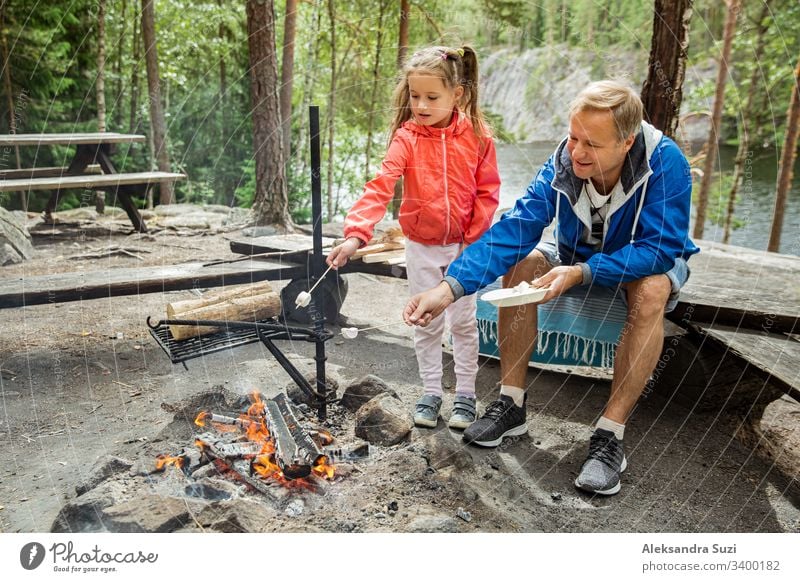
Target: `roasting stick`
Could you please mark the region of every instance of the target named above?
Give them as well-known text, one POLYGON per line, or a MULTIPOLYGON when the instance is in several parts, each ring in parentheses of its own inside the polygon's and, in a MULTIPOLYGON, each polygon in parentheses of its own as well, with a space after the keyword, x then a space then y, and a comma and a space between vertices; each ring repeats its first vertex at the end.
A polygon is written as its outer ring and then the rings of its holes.
POLYGON ((333 268, 334 264, 331 264, 313 286, 307 292, 305 291, 299 293, 294 304, 298 307, 303 308, 307 307, 310 303, 311 299, 311 294, 316 287, 320 284, 329 271, 333 268))
POLYGON ((347 339, 355 339, 360 332, 367 331, 395 326, 402 324, 405 324, 405 320, 396 322, 363 328, 359 328, 353 327, 342 328, 341 335, 347 339))

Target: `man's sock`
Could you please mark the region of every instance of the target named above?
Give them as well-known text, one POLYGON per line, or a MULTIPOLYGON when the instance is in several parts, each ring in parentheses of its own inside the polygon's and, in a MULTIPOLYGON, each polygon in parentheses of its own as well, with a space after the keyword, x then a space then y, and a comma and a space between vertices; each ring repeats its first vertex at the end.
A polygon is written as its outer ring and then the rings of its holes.
POLYGON ((521 407, 524 405, 525 389, 506 385, 501 385, 500 394, 508 396, 513 399, 516 406, 521 407))
POLYGON ((624 436, 625 424, 620 424, 605 417, 606 416, 601 416, 596 425, 595 429, 603 429, 612 432, 618 440, 622 441, 624 436))

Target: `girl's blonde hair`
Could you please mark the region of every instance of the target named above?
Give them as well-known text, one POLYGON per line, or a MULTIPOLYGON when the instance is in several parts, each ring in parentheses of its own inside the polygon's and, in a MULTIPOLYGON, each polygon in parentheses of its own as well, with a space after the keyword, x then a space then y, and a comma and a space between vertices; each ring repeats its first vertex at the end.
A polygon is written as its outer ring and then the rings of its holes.
POLYGON ((395 112, 390 129, 389 137, 390 141, 399 127, 406 121, 412 118, 408 77, 413 74, 428 75, 440 77, 446 87, 452 90, 459 86, 463 87, 464 92, 458 106, 471 120, 475 134, 480 138, 489 137, 491 130, 479 106, 478 97, 478 89, 479 77, 477 55, 472 47, 466 46, 456 49, 440 46, 434 46, 417 51, 405 62, 393 96, 395 112))

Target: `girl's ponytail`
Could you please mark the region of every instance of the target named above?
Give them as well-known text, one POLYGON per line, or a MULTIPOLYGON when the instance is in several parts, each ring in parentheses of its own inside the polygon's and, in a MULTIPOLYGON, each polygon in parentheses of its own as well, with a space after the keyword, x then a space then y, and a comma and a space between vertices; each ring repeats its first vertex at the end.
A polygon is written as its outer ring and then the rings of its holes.
POLYGON ((462 75, 461 84, 464 88, 463 105, 464 112, 469 118, 472 124, 476 134, 480 137, 489 137, 491 134, 491 130, 479 106, 479 71, 477 55, 472 47, 468 46, 463 46, 459 51, 461 56, 462 70, 462 75))

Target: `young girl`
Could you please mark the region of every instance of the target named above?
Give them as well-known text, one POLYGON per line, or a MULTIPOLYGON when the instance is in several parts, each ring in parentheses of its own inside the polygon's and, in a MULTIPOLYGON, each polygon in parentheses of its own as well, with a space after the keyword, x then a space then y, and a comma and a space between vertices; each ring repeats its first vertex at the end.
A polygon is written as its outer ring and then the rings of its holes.
MULTIPOLYGON (((381 220, 393 196, 395 182, 403 176, 403 195, 398 221, 406 238, 406 262, 410 294, 414 295, 440 283, 447 268, 465 246, 477 240, 489 227, 498 204, 500 183, 494 146, 489 129, 478 104, 478 63, 474 50, 467 46, 457 49, 436 46, 420 50, 408 60, 394 94, 395 108, 388 150, 376 177, 365 185, 364 192, 346 217, 344 229, 345 241, 330 252, 326 262, 337 267, 343 266, 358 248, 371 240, 375 224, 381 220)), ((448 307, 443 318, 438 318, 426 327, 414 327, 415 350, 424 391, 415 408, 414 421, 417 426, 436 427, 442 402, 442 336, 446 319, 452 334, 457 386, 449 427, 460 429, 467 428, 476 418, 475 380, 478 368, 478 333, 476 323, 476 301, 475 294, 463 297, 448 307)))

